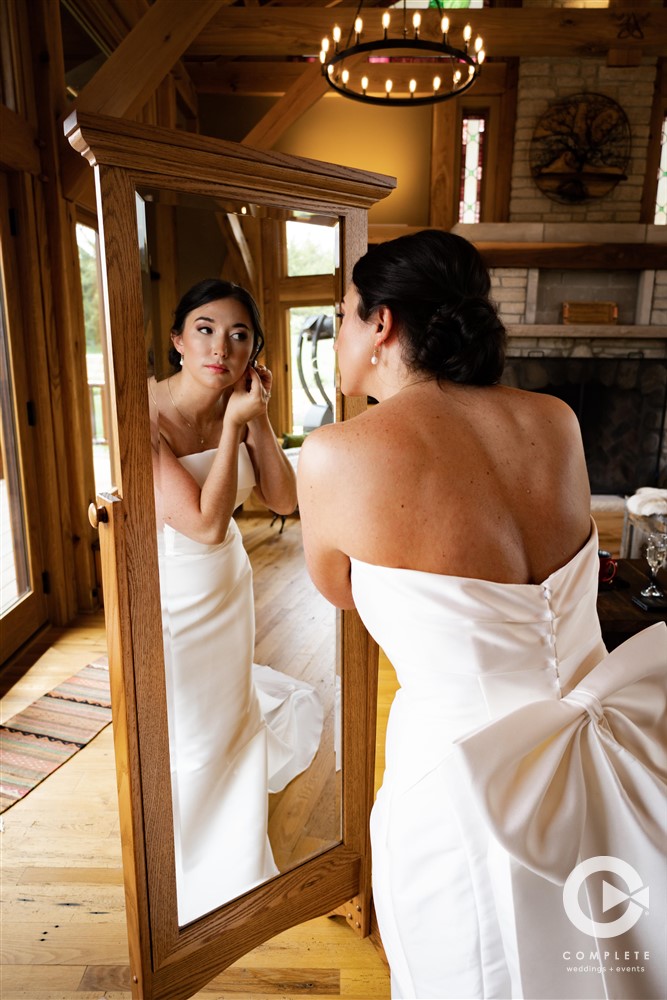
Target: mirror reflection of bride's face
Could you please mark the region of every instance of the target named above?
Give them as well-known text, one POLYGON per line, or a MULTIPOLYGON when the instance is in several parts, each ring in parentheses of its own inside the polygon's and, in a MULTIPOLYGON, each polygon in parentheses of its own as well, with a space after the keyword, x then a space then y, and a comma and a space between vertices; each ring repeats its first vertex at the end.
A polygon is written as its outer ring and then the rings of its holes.
POLYGON ((244 375, 253 352, 254 332, 251 318, 245 306, 233 298, 229 297, 207 303, 187 313, 182 332, 171 335, 174 345, 182 357, 183 370, 201 384, 220 391, 234 384, 244 375))

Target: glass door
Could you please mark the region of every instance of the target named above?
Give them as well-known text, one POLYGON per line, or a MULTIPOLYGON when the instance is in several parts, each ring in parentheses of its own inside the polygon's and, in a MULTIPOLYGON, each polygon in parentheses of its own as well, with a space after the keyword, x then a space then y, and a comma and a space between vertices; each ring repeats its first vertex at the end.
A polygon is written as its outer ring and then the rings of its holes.
POLYGON ((47 620, 47 612, 37 531, 38 517, 37 504, 39 495, 29 441, 34 409, 29 397, 26 379, 25 353, 21 348, 21 337, 18 276, 13 252, 6 176, 0 177, 0 517, 0 627, 1 637, 0 662, 4 661, 47 620))

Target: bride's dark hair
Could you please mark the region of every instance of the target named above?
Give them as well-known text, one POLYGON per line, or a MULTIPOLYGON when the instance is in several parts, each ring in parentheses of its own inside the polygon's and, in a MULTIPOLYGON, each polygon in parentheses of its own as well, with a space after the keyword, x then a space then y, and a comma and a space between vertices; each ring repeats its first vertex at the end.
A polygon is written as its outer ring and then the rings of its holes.
MULTIPOLYGON (((264 345, 264 337, 258 307, 249 292, 241 286, 221 279, 207 278, 197 283, 184 293, 175 310, 172 332, 178 334, 182 333, 187 315, 194 310, 200 308, 210 302, 229 298, 233 298, 245 307, 251 319, 254 339, 251 363, 256 360, 264 345)), ((172 344, 169 351, 169 360, 173 367, 178 370, 181 363, 181 355, 172 344)))
POLYGON ((506 331, 489 296, 490 282, 488 271, 475 247, 460 236, 437 230, 425 230, 373 246, 354 266, 352 280, 359 294, 358 314, 365 321, 382 305, 389 307, 397 324, 405 362, 414 371, 427 372, 439 379, 460 383, 487 385, 497 383, 504 367, 506 331))

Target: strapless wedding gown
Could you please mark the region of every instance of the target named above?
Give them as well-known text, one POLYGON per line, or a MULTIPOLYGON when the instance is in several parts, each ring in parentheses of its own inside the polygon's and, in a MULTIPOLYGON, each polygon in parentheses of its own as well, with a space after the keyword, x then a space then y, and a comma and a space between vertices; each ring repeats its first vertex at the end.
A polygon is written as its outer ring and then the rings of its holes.
MULTIPOLYGON (((254 606, 251 569, 238 527, 232 518, 225 540, 218 545, 201 544, 167 526, 159 533, 158 544, 165 653, 179 925, 186 924, 278 873, 267 834, 269 792, 279 791, 310 764, 319 746, 323 717, 321 701, 312 686, 267 667, 254 664, 254 606)), ((255 483, 254 470, 244 443, 239 450, 237 506, 249 497, 255 483)), ((215 454, 213 450, 182 457, 180 462, 200 485, 204 483, 215 454)))
POLYGON ((572 560, 539 585, 510 585, 379 566, 352 560, 351 578, 355 604, 364 622, 394 665, 401 685, 391 709, 386 738, 386 773, 372 813, 373 891, 379 926, 391 969, 393 998, 531 998, 625 998, 635 1000, 663 997, 666 983, 665 773, 667 627, 654 625, 608 655, 602 642, 596 610, 598 562, 595 526, 588 542, 572 560))

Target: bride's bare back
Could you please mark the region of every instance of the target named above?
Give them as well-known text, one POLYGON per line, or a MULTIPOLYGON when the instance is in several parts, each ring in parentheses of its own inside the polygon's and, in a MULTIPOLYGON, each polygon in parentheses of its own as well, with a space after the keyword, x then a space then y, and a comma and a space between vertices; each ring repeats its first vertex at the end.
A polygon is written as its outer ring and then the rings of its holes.
POLYGON ((590 532, 590 493, 578 425, 572 410, 555 398, 501 387, 458 386, 431 381, 410 386, 352 421, 318 431, 307 444, 300 504, 306 523, 306 548, 312 552, 311 568, 317 575, 316 582, 349 607, 349 557, 375 564, 508 583, 540 582, 571 558, 585 542, 590 532), (311 511, 318 525, 311 524, 311 511), (328 548, 326 564, 321 560, 328 548))

